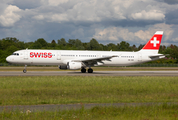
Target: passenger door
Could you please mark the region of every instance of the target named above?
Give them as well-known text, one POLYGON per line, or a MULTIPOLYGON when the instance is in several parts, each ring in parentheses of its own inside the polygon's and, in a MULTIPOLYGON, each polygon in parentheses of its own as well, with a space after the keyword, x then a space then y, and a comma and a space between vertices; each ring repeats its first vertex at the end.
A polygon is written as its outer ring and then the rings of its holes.
POLYGON ((61 53, 59 52, 57 52, 57 60, 61 60, 61 53))
POLYGON ((142 61, 142 54, 140 53, 138 53, 138 61, 142 61))
POLYGON ((27 48, 24 52, 24 59, 27 60, 28 60, 28 52, 27 48))

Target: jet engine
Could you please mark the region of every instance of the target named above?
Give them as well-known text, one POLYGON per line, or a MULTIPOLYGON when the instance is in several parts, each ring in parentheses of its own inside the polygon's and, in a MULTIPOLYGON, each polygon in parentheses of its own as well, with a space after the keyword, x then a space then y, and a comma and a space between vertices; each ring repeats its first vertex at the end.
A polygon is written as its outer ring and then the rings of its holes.
POLYGON ((82 65, 81 62, 69 62, 68 65, 68 69, 73 70, 81 69, 82 65))
POLYGON ((59 69, 67 70, 66 69, 74 70, 81 69, 82 65, 81 62, 68 62, 67 65, 61 65, 60 64, 59 69))
POLYGON ((63 69, 64 70, 68 69, 68 66, 66 65, 61 65, 60 64, 59 69, 63 69))

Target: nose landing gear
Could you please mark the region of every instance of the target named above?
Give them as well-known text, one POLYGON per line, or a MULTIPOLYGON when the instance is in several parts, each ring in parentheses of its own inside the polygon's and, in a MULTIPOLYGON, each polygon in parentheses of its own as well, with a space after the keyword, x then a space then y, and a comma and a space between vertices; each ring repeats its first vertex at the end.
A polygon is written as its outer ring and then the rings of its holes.
POLYGON ((23 72, 24 73, 28 72, 27 71, 26 69, 27 65, 25 65, 23 72))

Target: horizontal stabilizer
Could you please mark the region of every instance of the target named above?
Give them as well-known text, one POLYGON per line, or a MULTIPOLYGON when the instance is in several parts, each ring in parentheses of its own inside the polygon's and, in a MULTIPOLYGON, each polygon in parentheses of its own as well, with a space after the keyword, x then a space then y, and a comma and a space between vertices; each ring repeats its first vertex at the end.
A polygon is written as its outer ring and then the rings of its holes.
POLYGON ((161 57, 165 57, 166 55, 161 54, 158 54, 149 56, 151 58, 161 57))

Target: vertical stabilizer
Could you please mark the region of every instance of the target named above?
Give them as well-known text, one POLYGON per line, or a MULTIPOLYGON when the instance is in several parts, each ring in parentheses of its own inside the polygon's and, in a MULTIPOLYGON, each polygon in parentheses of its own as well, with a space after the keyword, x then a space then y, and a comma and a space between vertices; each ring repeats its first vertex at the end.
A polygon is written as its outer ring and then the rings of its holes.
POLYGON ((161 42, 163 34, 163 31, 157 31, 153 36, 147 43, 139 52, 150 52, 156 54, 158 54, 159 49, 161 42))

